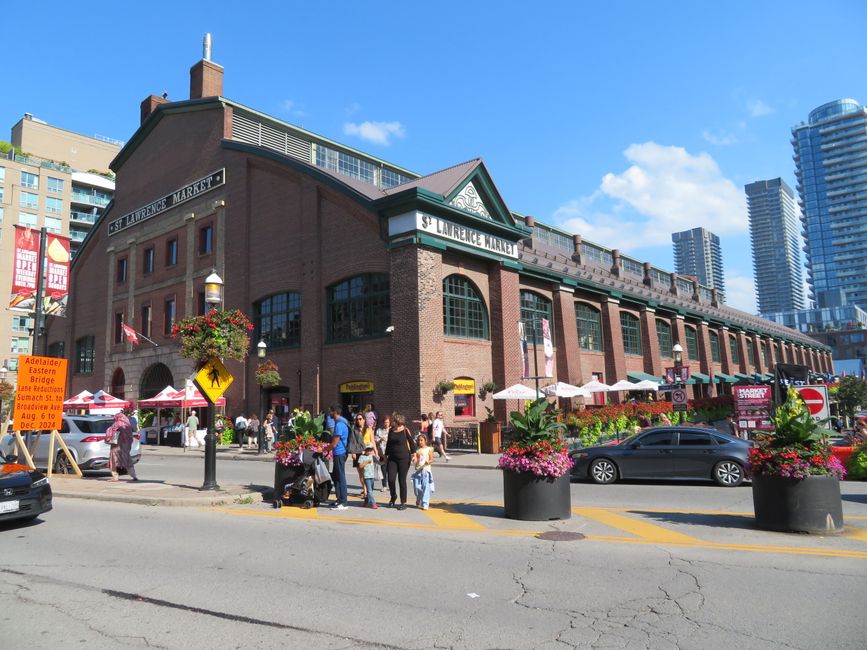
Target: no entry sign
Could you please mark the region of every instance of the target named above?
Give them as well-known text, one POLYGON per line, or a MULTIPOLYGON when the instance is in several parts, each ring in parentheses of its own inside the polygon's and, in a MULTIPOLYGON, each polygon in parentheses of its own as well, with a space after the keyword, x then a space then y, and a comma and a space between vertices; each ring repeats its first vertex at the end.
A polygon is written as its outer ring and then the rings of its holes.
POLYGON ((814 420, 818 421, 827 420, 830 416, 827 387, 823 385, 816 385, 814 386, 796 386, 795 388, 804 400, 809 411, 814 420))

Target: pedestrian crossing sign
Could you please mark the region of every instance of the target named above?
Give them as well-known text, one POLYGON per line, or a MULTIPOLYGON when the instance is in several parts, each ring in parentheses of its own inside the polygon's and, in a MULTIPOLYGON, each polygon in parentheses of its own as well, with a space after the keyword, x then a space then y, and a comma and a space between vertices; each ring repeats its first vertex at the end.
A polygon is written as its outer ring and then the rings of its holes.
POLYGON ((193 380, 196 385, 209 402, 213 404, 219 399, 228 388, 233 381, 233 377, 228 371, 218 357, 210 357, 196 374, 193 380))

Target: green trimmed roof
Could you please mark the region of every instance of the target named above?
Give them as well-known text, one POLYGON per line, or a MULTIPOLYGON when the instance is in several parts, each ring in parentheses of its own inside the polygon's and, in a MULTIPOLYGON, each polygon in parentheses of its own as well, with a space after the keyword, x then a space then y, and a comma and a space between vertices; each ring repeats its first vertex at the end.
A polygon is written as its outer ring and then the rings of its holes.
POLYGON ((721 372, 717 372, 719 373, 714 373, 714 381, 717 383, 721 383, 726 382, 731 383, 735 383, 739 380, 734 377, 721 372))
POLYGON ((662 384, 662 380, 660 378, 644 372, 638 371, 627 371, 627 378, 631 380, 638 381, 652 381, 658 384, 662 384))
POLYGON ((691 378, 697 383, 710 383, 710 379, 708 375, 703 373, 696 372, 691 373, 691 378))

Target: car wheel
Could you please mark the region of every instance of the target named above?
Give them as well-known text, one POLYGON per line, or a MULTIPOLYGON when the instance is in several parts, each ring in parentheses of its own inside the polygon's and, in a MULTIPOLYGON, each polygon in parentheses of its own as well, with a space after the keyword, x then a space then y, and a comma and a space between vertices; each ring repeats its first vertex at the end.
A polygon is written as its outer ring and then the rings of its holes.
POLYGON ((718 485, 725 487, 734 487, 738 486, 743 482, 744 476, 744 469, 737 461, 726 460, 718 463, 714 466, 713 473, 713 478, 718 485))
POLYGON ((53 472, 60 474, 73 474, 74 472, 72 464, 66 454, 62 451, 57 455, 53 470, 53 472))
POLYGON ((604 458, 600 458, 593 461, 590 466, 589 471, 589 476, 595 483, 602 484, 609 484, 614 482, 618 476, 618 471, 616 465, 608 459, 604 458))

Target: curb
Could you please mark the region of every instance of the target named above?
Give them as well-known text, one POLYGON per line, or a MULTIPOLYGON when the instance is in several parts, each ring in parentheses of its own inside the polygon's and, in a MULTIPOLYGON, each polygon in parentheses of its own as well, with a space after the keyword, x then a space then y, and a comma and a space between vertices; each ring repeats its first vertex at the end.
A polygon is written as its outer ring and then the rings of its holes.
POLYGON ((149 506, 194 507, 204 507, 226 505, 232 505, 238 499, 250 496, 254 497, 262 495, 258 492, 214 494, 207 496, 174 498, 131 495, 112 495, 95 493, 91 494, 65 491, 53 489, 53 497, 64 498, 69 498, 107 502, 128 503, 149 506))

